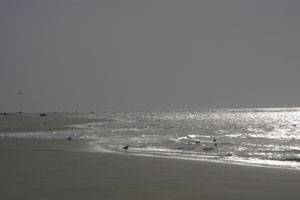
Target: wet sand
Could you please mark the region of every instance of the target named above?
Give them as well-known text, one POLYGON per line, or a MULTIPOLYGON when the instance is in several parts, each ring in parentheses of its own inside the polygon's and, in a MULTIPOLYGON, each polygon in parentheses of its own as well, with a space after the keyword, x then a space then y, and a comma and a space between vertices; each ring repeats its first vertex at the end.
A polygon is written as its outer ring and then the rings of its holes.
POLYGON ((5 116, 0 114, 0 133, 19 132, 24 132, 47 131, 62 130, 71 129, 75 129, 68 126, 78 124, 83 124, 92 122, 104 121, 108 119, 94 119, 80 118, 79 115, 67 115, 60 113, 47 113, 47 115, 41 117, 39 113, 29 113, 31 114, 23 113, 22 114, 16 113, 12 113, 14 114, 9 114, 5 116))
POLYGON ((300 195, 299 185, 300 181, 300 171, 260 167, 245 166, 206 162, 137 156, 126 152, 118 153, 98 153, 88 144, 90 141, 79 140, 75 139, 71 141, 64 140, 32 139, 7 139, 1 138, 0 143, 0 191, 1 199, 76 199, 176 199, 273 199, 298 199, 300 195))

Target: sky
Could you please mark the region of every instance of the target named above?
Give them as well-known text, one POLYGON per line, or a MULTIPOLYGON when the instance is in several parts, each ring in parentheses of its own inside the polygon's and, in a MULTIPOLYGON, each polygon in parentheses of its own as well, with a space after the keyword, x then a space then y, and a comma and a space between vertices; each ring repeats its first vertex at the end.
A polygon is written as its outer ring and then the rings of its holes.
POLYGON ((76 110, 83 111, 156 110, 183 109, 283 107, 300 107, 300 11, 300 1, 292 0, 139 0, 0 0, 0 112, 12 112, 20 110, 27 112, 68 111, 76 110))

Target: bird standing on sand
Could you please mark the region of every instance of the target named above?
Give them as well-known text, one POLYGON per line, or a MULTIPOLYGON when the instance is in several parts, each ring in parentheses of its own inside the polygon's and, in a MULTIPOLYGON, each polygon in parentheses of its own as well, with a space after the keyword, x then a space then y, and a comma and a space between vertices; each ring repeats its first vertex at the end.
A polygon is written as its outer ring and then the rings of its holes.
POLYGON ((125 145, 127 146, 122 147, 122 149, 126 150, 126 152, 129 147, 129 145, 125 145))
POLYGON ((70 137, 67 138, 67 140, 71 141, 72 139, 71 135, 70 137))

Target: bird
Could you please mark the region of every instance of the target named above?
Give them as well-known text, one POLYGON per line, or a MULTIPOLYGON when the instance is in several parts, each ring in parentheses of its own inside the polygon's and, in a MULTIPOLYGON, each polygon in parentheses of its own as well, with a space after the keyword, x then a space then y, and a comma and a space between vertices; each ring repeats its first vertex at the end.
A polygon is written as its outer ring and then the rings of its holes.
POLYGON ((129 147, 129 145, 125 145, 127 146, 122 147, 122 149, 126 150, 126 152, 129 147))
POLYGON ((197 144, 201 142, 199 140, 195 140, 196 145, 197 144))
POLYGON ((67 138, 67 140, 71 141, 72 139, 71 135, 70 137, 67 138))
POLYGON ((217 139, 213 138, 213 142, 216 142, 216 140, 217 139))

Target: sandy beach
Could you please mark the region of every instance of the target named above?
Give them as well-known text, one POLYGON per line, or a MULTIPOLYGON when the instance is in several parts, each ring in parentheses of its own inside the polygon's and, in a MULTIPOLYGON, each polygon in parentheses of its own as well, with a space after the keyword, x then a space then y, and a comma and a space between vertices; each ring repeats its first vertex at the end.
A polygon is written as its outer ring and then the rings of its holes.
POLYGON ((40 116, 40 113, 21 113, 23 114, 15 113, 11 113, 5 116, 2 113, 0 116, 0 133, 19 132, 23 132, 48 131, 61 130, 74 129, 74 127, 70 127, 70 125, 81 124, 92 122, 104 121, 108 119, 93 119, 81 118, 76 115, 69 115, 61 113, 47 113, 46 116, 40 116))
MULTIPOLYGON (((71 141, 54 139, 10 139, 0 138, 0 189, 1 199, 68 199, 72 200, 77 199, 265 199, 298 199, 300 195, 299 185, 300 179, 300 171, 274 168, 246 166, 207 162, 193 161, 164 158, 136 156, 129 153, 101 153, 92 151, 87 141, 75 139, 71 141)), ((32 130, 37 128, 28 126, 22 128, 22 124, 26 121, 26 117, 18 120, 18 125, 11 126, 12 122, 6 118, 6 122, 0 121, 0 128, 13 131, 32 130)), ((60 125, 54 127, 63 129, 70 124, 69 119, 53 116, 53 121, 58 120, 60 125)), ((85 119, 76 123, 86 123, 85 119)))

